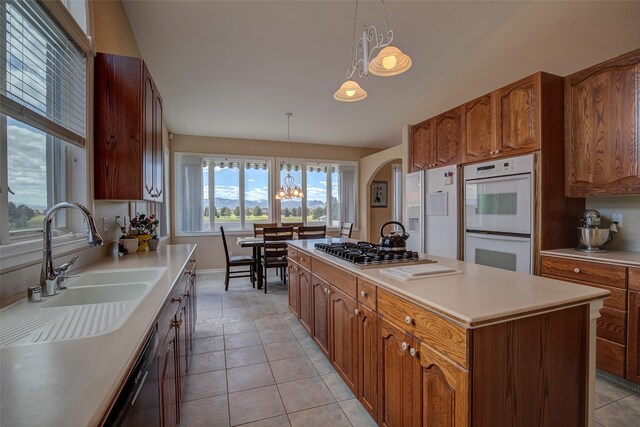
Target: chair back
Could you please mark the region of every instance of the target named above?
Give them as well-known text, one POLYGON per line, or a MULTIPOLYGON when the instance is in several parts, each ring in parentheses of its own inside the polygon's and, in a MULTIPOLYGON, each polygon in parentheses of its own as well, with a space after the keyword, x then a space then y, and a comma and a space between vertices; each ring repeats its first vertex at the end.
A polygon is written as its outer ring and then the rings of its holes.
POLYGON ((287 254, 287 247, 286 240, 293 240, 293 227, 273 227, 265 228, 263 232, 264 252, 264 260, 267 265, 270 260, 274 260, 280 258, 286 258, 287 254))
POLYGON ((351 238, 352 231, 353 227, 353 223, 347 222, 342 222, 341 225, 339 237, 342 238, 351 238))
POLYGON ((263 233, 264 228, 269 227, 276 227, 278 223, 253 223, 254 235, 254 237, 257 237, 264 234, 263 233))
POLYGON ((304 226, 304 223, 302 222, 284 222, 283 224, 282 222, 282 227, 293 227, 293 231, 298 233, 298 229, 303 226, 304 226))
POLYGON ((222 225, 220 225, 219 228, 221 235, 223 243, 225 255, 225 258, 228 264, 230 258, 229 255, 226 238, 224 230, 222 225))
POLYGON ((298 232, 298 239, 304 240, 307 239, 318 239, 325 238, 326 234, 326 224, 321 226, 313 226, 299 227, 298 232))

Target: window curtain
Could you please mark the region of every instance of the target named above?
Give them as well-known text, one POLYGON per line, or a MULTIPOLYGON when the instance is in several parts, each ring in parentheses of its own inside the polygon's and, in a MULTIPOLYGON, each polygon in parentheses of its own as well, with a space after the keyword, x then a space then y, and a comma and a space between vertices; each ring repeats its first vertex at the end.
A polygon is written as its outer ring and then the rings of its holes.
POLYGON ((355 167, 340 165, 338 170, 340 178, 340 186, 339 190, 340 196, 340 220, 344 222, 353 222, 355 227, 357 226, 356 189, 358 185, 356 181, 356 172, 355 167))
POLYGON ((201 231, 204 227, 203 204, 203 158, 196 156, 180 156, 179 172, 182 182, 181 191, 182 197, 182 202, 178 207, 181 211, 181 230, 184 232, 190 232, 201 231))

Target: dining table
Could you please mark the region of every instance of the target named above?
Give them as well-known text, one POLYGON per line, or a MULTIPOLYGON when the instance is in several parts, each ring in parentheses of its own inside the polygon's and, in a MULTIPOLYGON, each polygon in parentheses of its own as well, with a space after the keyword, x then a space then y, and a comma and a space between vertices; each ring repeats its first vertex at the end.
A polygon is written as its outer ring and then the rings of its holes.
POLYGON ((261 263, 262 248, 264 244, 263 237, 261 236, 257 237, 251 236, 246 237, 237 237, 237 243, 239 246, 244 248, 249 247, 253 249, 254 265, 254 270, 256 274, 257 288, 261 289, 263 285, 263 273, 261 263))

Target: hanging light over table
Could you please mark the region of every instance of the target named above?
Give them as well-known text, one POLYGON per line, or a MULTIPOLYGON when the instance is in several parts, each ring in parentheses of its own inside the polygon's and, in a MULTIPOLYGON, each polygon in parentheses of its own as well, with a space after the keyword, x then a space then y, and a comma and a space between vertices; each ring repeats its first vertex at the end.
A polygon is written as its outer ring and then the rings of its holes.
POLYGON ((287 129, 288 127, 287 138, 288 143, 287 147, 288 161, 289 166, 288 170, 287 175, 283 180, 283 182, 281 186, 278 190, 275 195, 275 200, 298 198, 303 198, 304 196, 301 188, 295 184, 295 180, 290 173, 291 168, 290 165, 290 119, 293 113, 286 113, 287 117, 287 129))

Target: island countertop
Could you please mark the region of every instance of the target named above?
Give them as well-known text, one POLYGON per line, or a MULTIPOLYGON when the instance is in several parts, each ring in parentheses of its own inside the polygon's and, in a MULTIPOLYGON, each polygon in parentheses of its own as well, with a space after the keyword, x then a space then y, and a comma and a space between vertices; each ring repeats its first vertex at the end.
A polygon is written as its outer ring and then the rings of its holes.
MULTIPOLYGON (((174 285, 181 278, 180 274, 194 254, 197 245, 169 245, 152 252, 108 257, 86 267, 81 271, 132 268, 167 267, 165 273, 120 328, 108 333, 83 338, 5 347, 0 349, 0 424, 8 426, 92 426, 99 425, 127 374, 165 301, 174 285)), ((37 309, 37 303, 30 303, 37 309)))
POLYGON ((422 254, 440 264, 461 272, 461 274, 445 275, 437 275, 432 277, 407 281, 393 278, 381 272, 386 267, 361 269, 357 266, 348 262, 314 249, 314 243, 337 243, 345 239, 325 239, 288 241, 291 246, 311 254, 315 257, 371 282, 382 288, 412 301, 468 328, 472 328, 494 323, 503 322, 544 312, 587 303, 608 297, 610 292, 602 289, 586 286, 474 264, 422 254))

